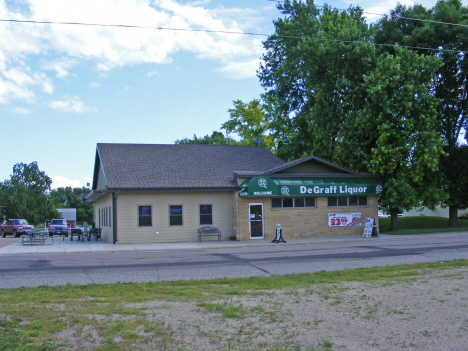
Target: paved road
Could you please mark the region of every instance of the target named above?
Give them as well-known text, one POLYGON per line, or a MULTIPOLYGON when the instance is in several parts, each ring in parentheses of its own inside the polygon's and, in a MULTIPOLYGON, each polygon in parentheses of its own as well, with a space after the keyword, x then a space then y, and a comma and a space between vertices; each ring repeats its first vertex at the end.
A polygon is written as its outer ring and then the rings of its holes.
POLYGON ((273 246, 233 247, 214 249, 189 249, 161 251, 85 252, 62 254, 20 254, 0 256, 0 288, 11 288, 26 286, 104 283, 127 282, 140 282, 195 279, 210 279, 224 277, 268 276, 282 274, 390 265, 451 260, 459 258, 468 259, 468 235, 422 236, 410 238, 393 237, 388 239, 356 240, 320 243, 311 243, 291 245, 287 244, 273 246))

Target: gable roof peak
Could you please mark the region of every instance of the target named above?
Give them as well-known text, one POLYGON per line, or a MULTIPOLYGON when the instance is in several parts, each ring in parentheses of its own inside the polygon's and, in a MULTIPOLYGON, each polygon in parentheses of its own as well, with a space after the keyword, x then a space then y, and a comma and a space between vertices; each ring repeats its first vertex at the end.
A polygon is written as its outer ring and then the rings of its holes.
POLYGON ((312 155, 313 156, 302 157, 304 158, 294 160, 270 169, 262 175, 269 176, 275 174, 305 163, 309 163, 309 162, 318 164, 334 171, 338 173, 344 173, 353 175, 357 175, 358 173, 344 167, 342 167, 312 155))

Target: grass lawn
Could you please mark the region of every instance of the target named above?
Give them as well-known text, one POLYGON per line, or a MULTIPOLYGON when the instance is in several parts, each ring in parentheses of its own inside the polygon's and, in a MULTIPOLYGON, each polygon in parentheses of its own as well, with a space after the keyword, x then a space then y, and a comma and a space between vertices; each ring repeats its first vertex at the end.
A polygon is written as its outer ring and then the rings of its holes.
MULTIPOLYGON (((281 318, 281 311, 277 310, 277 305, 281 305, 281 301, 276 301, 275 291, 283 290, 289 293, 292 298, 301 291, 311 294, 316 289, 327 284, 337 284, 333 289, 333 294, 341 282, 363 282, 367 284, 392 284, 398 281, 404 282, 416 279, 426 272, 437 270, 442 271, 468 266, 468 260, 453 260, 455 261, 408 265, 389 266, 349 270, 285 275, 281 276, 193 281, 155 282, 138 284, 130 283, 121 284, 74 286, 69 285, 55 287, 43 286, 35 288, 0 289, 0 350, 34 350, 39 351, 66 350, 74 347, 63 340, 63 334, 72 333, 82 338, 99 340, 93 349, 97 351, 143 349, 150 350, 186 350, 190 346, 175 337, 174 330, 162 320, 154 318, 146 313, 145 303, 166 302, 190 302, 202 309, 218 313, 222 319, 240 319, 249 314, 261 315, 262 318, 281 318), (261 296, 276 302, 271 305, 272 310, 260 309, 254 306, 236 305, 230 302, 233 296, 261 296)), ((232 350, 244 349, 238 342, 238 338, 234 338, 227 349, 232 350)), ((331 343, 324 339, 320 350, 331 350, 331 343)), ((266 347, 261 350, 291 350, 287 346, 285 347, 266 347)), ((317 350, 315 347, 306 350, 317 350)))
POLYGON ((454 228, 448 227, 448 218, 428 216, 417 216, 413 217, 399 217, 398 219, 400 230, 396 231, 390 231, 390 218, 379 218, 380 228, 380 233, 387 234, 401 235, 402 234, 417 234, 441 232, 468 231, 468 220, 458 220, 459 228, 454 228))

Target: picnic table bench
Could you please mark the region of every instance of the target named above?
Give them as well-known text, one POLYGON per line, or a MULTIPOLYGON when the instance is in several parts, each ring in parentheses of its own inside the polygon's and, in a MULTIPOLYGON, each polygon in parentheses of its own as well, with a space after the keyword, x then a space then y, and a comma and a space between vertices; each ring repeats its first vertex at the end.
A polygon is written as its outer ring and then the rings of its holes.
POLYGON ((210 226, 206 226, 198 229, 198 242, 202 242, 201 241, 202 236, 216 236, 218 241, 221 241, 221 232, 218 228, 210 226))
MULTIPOLYGON (((26 231, 26 234, 21 235, 21 241, 22 245, 44 245, 48 238, 49 238, 48 233, 48 231, 34 230, 30 230, 32 231, 26 231)), ((52 241, 51 245, 52 243, 53 245, 53 237, 51 237, 52 241)))

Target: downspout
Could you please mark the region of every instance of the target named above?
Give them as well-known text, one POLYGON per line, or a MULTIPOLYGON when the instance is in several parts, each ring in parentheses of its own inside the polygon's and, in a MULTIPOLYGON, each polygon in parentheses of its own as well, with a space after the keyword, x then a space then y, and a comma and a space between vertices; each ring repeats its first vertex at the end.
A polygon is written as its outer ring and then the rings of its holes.
POLYGON ((114 245, 117 241, 117 200, 116 192, 112 192, 112 209, 113 217, 112 215, 113 227, 113 243, 114 245))

